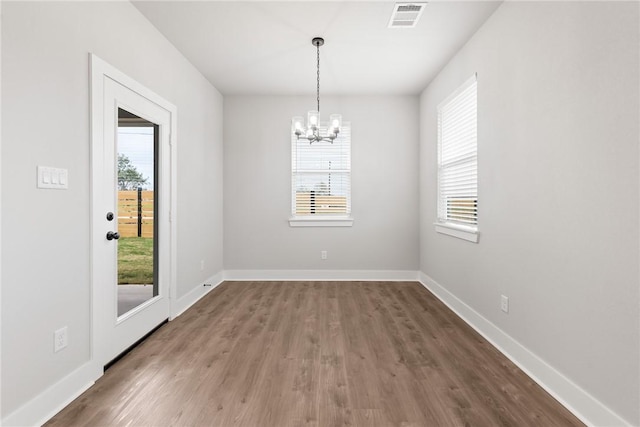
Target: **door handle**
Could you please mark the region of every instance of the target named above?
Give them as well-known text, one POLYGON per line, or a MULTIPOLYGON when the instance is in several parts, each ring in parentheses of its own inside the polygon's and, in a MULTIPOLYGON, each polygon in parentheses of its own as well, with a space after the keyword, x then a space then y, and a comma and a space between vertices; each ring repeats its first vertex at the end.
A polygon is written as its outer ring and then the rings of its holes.
POLYGON ((107 240, 118 240, 120 237, 119 233, 117 232, 108 231, 106 235, 107 240))

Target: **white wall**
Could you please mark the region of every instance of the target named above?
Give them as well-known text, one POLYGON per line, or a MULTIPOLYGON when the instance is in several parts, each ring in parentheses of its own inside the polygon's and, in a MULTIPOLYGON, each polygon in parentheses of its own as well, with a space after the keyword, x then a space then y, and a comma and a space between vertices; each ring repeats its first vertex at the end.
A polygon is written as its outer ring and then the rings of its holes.
POLYGON ((92 52, 176 105, 178 110, 178 243, 178 297, 182 296, 222 269, 222 97, 168 41, 128 2, 3 2, 2 43, 2 253, 2 417, 6 416, 88 361, 90 357, 90 341, 89 208, 90 204, 89 135, 89 74, 88 53, 92 52), (37 190, 35 175, 37 165, 68 168, 70 182, 68 191, 37 190), (69 331, 69 347, 59 353, 53 354, 53 331, 66 325, 69 331), (200 270, 200 259, 206 259, 205 271, 200 270))
POLYGON ((291 206, 291 162, 290 119, 296 115, 303 115, 314 105, 315 97, 269 96, 226 96, 224 108, 224 258, 225 270, 320 270, 418 270, 418 98, 409 96, 360 96, 322 97, 322 113, 339 112, 352 126, 352 211, 354 223, 352 228, 291 228, 288 222, 291 206), (328 250, 328 260, 320 260, 320 250, 328 250))
POLYGON ((640 425, 639 276, 639 152, 638 148, 639 126, 639 7, 637 2, 505 2, 424 91, 420 101, 421 140, 420 147, 420 185, 421 271, 633 425, 640 425), (435 233, 433 225, 436 219, 436 105, 474 73, 478 72, 479 186, 479 245, 435 233), (510 297, 510 314, 500 312, 500 294, 510 297))

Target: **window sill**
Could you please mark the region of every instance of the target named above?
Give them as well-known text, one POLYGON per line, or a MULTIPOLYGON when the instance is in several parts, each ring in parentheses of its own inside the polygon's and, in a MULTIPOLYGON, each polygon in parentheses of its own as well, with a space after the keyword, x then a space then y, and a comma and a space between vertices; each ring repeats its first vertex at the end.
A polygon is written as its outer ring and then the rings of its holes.
POLYGON ((340 216, 341 217, 293 217, 289 219, 289 223, 291 227, 351 227, 353 223, 353 218, 340 216))
POLYGON ((436 232, 454 237, 475 243, 478 243, 479 235, 477 228, 449 223, 434 223, 435 228, 436 232))

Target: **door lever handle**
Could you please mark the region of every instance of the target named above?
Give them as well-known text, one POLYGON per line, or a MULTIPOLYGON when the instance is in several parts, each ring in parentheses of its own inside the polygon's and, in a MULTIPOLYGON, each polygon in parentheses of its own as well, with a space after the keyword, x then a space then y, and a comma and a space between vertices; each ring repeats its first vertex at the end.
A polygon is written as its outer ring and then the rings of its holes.
POLYGON ((118 240, 120 237, 119 233, 117 232, 108 231, 106 235, 107 240, 118 240))

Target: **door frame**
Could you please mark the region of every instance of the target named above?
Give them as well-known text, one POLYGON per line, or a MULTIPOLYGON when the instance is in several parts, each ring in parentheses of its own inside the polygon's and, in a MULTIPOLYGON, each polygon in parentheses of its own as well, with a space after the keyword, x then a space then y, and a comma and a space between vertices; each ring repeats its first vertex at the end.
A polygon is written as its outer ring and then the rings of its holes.
POLYGON ((101 281, 98 276, 97 259, 95 255, 98 242, 102 243, 104 238, 102 231, 104 220, 103 204, 104 204, 102 185, 105 153, 103 153, 104 123, 103 115, 105 94, 104 82, 106 78, 112 80, 168 111, 171 115, 170 124, 171 128, 168 140, 160 141, 159 152, 169 154, 169 170, 160 170, 159 175, 162 182, 169 186, 166 192, 168 199, 168 213, 161 216, 158 228, 168 230, 169 235, 163 238, 167 246, 166 250, 169 258, 168 274, 164 277, 168 280, 168 295, 169 311, 166 316, 171 319, 176 297, 177 271, 176 222, 177 167, 176 155, 177 109, 174 105, 118 70, 91 52, 89 56, 90 70, 90 133, 91 137, 90 150, 90 244, 91 314, 91 359, 98 376, 102 375, 105 361, 101 360, 100 347, 105 344, 101 341, 101 326, 106 320, 99 318, 99 310, 95 309, 100 303, 98 287, 101 281))

